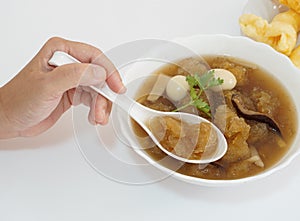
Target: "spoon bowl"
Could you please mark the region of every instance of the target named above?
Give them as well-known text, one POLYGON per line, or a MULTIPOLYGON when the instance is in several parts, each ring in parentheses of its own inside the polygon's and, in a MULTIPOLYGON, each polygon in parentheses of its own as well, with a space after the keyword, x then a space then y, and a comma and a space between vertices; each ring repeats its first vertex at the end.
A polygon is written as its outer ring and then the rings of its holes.
MULTIPOLYGON (((198 116, 186 113, 178 112, 167 112, 157 111, 146 107, 140 104, 124 94, 117 94, 110 90, 106 84, 100 89, 94 86, 90 86, 93 90, 105 97, 109 100, 118 105, 128 113, 145 131, 150 137, 157 146, 164 152, 170 156, 174 158, 183 162, 198 164, 205 164, 216 161, 223 157, 227 150, 227 143, 225 138, 221 131, 212 123, 206 119, 198 116), (212 129, 216 131, 217 135, 218 141, 217 149, 213 155, 204 156, 200 159, 190 159, 179 156, 169 151, 161 145, 159 141, 152 132, 149 128, 149 121, 155 117, 163 117, 166 116, 175 118, 181 121, 190 124, 199 124, 203 122, 211 124, 212 129)), ((60 51, 56 51, 48 62, 51 66, 59 66, 72 63, 80 63, 79 61, 68 54, 60 51)))

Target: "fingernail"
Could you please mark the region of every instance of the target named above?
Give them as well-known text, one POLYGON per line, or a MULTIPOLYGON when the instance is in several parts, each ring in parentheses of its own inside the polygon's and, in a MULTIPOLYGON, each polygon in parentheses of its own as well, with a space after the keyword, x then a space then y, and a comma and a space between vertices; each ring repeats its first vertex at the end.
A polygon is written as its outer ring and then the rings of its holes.
POLYGON ((128 89, 124 86, 122 86, 120 90, 119 89, 118 93, 122 94, 126 92, 127 90, 128 89))
POLYGON ((106 111, 103 109, 101 109, 100 112, 99 121, 97 121, 98 123, 103 124, 103 123, 105 120, 106 115, 106 111))

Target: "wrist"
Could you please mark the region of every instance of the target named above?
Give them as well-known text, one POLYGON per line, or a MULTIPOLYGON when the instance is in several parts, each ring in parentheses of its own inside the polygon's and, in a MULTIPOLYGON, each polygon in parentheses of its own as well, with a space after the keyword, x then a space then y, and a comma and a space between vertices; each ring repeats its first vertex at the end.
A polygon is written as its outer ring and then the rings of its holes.
POLYGON ((16 137, 15 133, 12 130, 12 128, 10 124, 8 115, 7 115, 5 102, 3 98, 3 87, 0 87, 0 123, 1 121, 0 128, 0 139, 11 138, 16 137))

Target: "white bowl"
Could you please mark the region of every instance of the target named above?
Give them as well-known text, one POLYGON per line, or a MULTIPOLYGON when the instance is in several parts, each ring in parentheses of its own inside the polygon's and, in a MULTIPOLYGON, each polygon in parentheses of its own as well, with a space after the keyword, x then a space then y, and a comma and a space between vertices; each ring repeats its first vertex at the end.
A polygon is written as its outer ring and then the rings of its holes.
MULTIPOLYGON (((298 113, 297 124, 300 125, 299 119, 300 107, 300 94, 298 90, 300 83, 300 72, 290 61, 287 57, 277 52, 270 47, 264 44, 256 42, 246 37, 235 37, 224 35, 197 35, 189 37, 174 40, 174 42, 192 50, 194 52, 200 55, 226 55, 242 59, 258 65, 264 69, 280 81, 289 93, 294 103, 298 113)), ((208 186, 225 186, 244 183, 250 181, 261 179, 287 166, 300 152, 300 133, 297 134, 289 150, 279 162, 259 174, 250 177, 232 180, 211 180, 193 177, 174 172, 158 163, 149 156, 145 151, 141 149, 134 133, 129 119, 123 111, 116 111, 117 117, 120 122, 122 132, 125 133, 123 138, 129 143, 140 156, 147 160, 147 162, 178 179, 196 184, 208 186)), ((129 83, 134 82, 128 89, 128 95, 134 97, 138 89, 142 84, 141 76, 147 76, 164 64, 160 63, 146 65, 142 63, 134 66, 125 73, 126 78, 129 83)), ((169 53, 162 49, 158 50, 161 55, 169 53)), ((179 54, 177 59, 184 57, 179 54)))

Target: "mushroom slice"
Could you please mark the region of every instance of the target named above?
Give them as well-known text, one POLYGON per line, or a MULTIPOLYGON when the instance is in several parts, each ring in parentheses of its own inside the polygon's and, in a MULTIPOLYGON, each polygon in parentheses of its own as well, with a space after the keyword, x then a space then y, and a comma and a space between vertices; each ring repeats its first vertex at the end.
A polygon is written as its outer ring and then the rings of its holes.
POLYGON ((257 166, 263 168, 264 166, 264 164, 256 148, 252 146, 250 146, 251 156, 249 159, 247 159, 248 162, 253 163, 257 166))
POLYGON ((240 95, 236 94, 233 94, 231 100, 233 105, 236 109, 238 114, 245 118, 245 119, 254 120, 260 122, 266 123, 270 128, 271 129, 276 132, 281 136, 282 136, 282 134, 280 130, 280 128, 276 121, 269 116, 263 113, 257 112, 252 110, 248 110, 245 106, 240 95))

